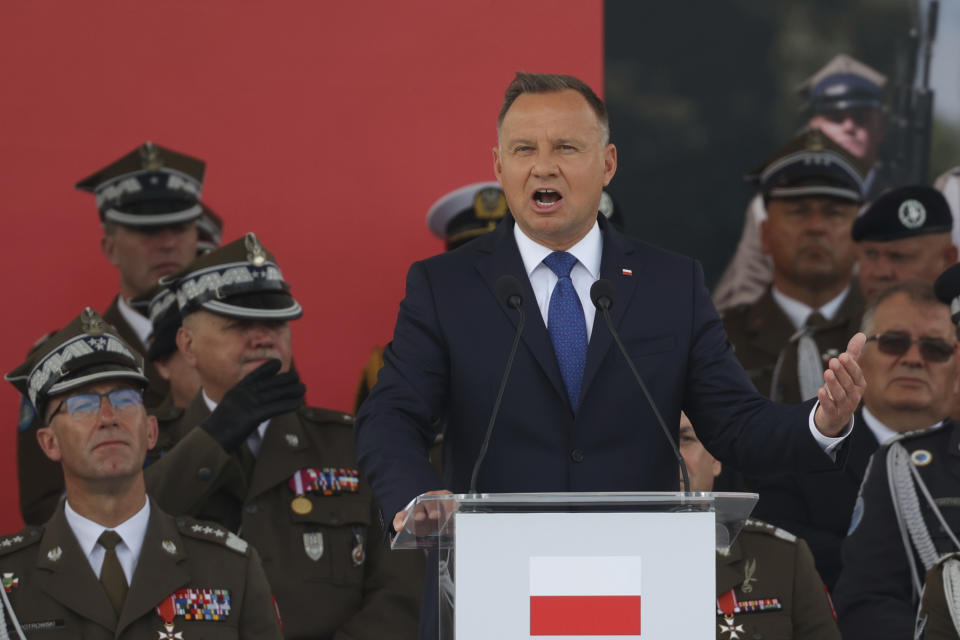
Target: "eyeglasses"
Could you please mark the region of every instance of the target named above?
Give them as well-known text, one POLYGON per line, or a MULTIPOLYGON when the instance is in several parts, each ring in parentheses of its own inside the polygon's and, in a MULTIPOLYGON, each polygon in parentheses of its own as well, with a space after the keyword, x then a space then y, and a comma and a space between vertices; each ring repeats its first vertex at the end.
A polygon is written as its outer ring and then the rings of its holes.
POLYGON ((92 393, 71 395, 62 400, 55 411, 51 415, 51 420, 63 407, 72 418, 82 421, 93 420, 100 412, 103 398, 107 399, 113 411, 119 414, 131 412, 143 406, 142 394, 139 390, 128 388, 122 388, 103 393, 92 393))
POLYGON ((948 361, 954 354, 955 346, 939 338, 922 338, 914 339, 909 333, 892 331, 867 337, 867 342, 876 341, 879 351, 885 354, 895 356, 902 356, 909 350, 914 343, 918 344, 919 352, 923 360, 930 362, 941 363, 948 361))

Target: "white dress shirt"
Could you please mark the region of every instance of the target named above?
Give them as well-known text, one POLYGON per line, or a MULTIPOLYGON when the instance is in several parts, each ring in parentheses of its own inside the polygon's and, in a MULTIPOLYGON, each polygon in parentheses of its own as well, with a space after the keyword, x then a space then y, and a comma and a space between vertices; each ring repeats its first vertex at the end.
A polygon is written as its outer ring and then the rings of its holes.
POLYGON ((151 320, 131 307, 121 294, 117 297, 118 305, 118 310, 136 334, 145 349, 150 346, 148 342, 153 330, 151 320))
MULTIPOLYGON (((264 435, 270 423, 270 419, 260 423, 255 431, 250 434, 245 442, 255 458, 258 456, 264 435)), ((203 389, 202 394, 203 399, 211 413, 216 409, 217 403, 211 400, 203 389)))
POLYGON ((849 284, 840 294, 817 309, 811 307, 802 302, 791 298, 779 291, 776 287, 772 287, 772 295, 776 303, 790 320, 796 330, 804 327, 810 314, 817 311, 828 321, 833 320, 850 290, 849 284))
MULTIPOLYGON (((590 296, 590 289, 600 276, 602 249, 602 237, 597 221, 581 240, 566 251, 576 257, 577 261, 571 270, 570 277, 581 303, 584 312, 588 341, 591 335, 596 310, 590 296)), ((554 251, 530 239, 521 229, 519 225, 514 225, 514 236, 529 280, 542 315, 544 326, 548 326, 548 315, 550 298, 558 279, 557 275, 542 261, 554 251)))
MULTIPOLYGON (((600 276, 603 242, 598 223, 595 223, 586 236, 568 250, 578 261, 571 270, 571 279, 584 311, 588 340, 592 333, 596 310, 590 297, 590 288, 600 276)), ((546 327, 548 323, 549 301, 558 278, 542 260, 554 251, 530 239, 515 223, 514 235, 522 260, 546 327)), ((814 418, 818 403, 816 403, 810 413, 808 423, 811 434, 822 449, 834 458, 836 449, 851 432, 854 419, 838 437, 826 437, 817 429, 814 418)), ((819 309, 826 319, 832 319, 849 291, 849 285, 843 292, 819 309)), ((801 325, 806 321, 809 311, 803 318, 801 325)))
MULTIPOLYGON (((878 443, 882 445, 889 440, 900 435, 900 432, 895 431, 883 423, 864 406, 862 410, 864 421, 876 438, 878 443)), ((936 429, 942 427, 944 423, 942 420, 926 428, 929 429, 936 429)))
MULTIPOLYGON (((122 539, 115 549, 128 584, 132 584, 132 578, 139 559, 147 529, 150 511, 150 502, 147 498, 143 507, 133 516, 121 524, 112 528, 122 539)), ((106 553, 105 548, 98 543, 99 536, 108 528, 88 519, 74 511, 67 500, 64 507, 66 520, 78 542, 81 549, 87 558, 95 575, 99 578, 106 553)))

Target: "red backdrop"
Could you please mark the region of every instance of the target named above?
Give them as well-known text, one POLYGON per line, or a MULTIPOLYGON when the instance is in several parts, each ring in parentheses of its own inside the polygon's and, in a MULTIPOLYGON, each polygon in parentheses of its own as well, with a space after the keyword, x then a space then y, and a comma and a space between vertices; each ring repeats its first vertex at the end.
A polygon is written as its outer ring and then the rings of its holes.
MULTIPOLYGON (((408 264, 442 250, 442 243, 427 232, 423 219, 430 204, 442 194, 465 183, 492 178, 490 149, 495 142, 495 118, 504 89, 516 70, 570 72, 603 91, 602 0, 353 1, 349 2, 209 0, 154 3, 8 0, 0 8, 0 201, 3 210, 3 339, 0 343, 0 371, 17 367, 35 338, 66 323, 88 304, 102 311, 118 288, 116 274, 99 252, 99 228, 92 196, 73 190, 73 183, 148 140, 207 160, 204 199, 226 219, 226 241, 252 229, 275 255, 306 312, 293 326, 295 355, 312 404, 349 411, 359 375, 371 347, 389 341, 408 264)), ((6 382, 0 388, 0 483, 0 532, 19 528, 14 447, 19 396, 6 382)))

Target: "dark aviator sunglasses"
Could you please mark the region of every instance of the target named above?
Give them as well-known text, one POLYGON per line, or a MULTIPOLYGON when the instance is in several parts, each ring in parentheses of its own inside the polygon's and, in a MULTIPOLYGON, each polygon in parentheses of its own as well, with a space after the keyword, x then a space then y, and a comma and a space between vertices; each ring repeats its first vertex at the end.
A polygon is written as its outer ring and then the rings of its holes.
POLYGON ((903 356, 913 344, 917 342, 920 355, 925 361, 939 363, 947 362, 953 355, 955 349, 953 345, 940 338, 923 337, 915 339, 908 333, 893 331, 874 335, 867 338, 867 342, 875 341, 880 352, 892 356, 903 356))

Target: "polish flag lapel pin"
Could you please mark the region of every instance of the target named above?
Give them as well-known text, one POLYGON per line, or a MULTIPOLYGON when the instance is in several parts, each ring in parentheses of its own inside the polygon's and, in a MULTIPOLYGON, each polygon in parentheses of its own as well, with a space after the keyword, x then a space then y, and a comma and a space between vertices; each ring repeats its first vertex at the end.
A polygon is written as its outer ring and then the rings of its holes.
POLYGON ((628 268, 622 268, 621 272, 623 276, 632 276, 633 274, 633 270, 628 268))

